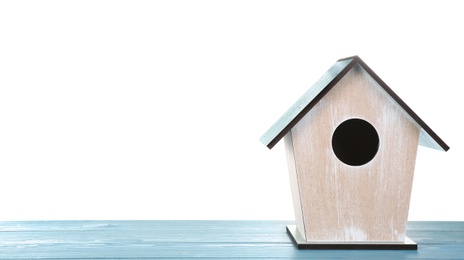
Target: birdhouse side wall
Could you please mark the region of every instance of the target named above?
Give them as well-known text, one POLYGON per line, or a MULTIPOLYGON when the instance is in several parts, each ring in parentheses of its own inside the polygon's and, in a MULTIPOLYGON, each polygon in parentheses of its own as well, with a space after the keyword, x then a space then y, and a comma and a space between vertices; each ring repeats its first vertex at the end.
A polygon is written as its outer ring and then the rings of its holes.
POLYGON ((285 147, 287 159, 288 169, 289 173, 293 204, 294 208, 295 219, 297 230, 301 233, 302 237, 306 239, 303 216, 301 201, 300 192, 297 175, 296 168, 293 143, 291 133, 291 131, 284 136, 285 147))
POLYGON ((301 212, 305 235, 308 241, 404 241, 420 129, 361 67, 356 66, 332 88, 295 126, 290 132, 292 140, 296 179, 292 186, 296 183, 301 206, 301 212), (343 163, 335 154, 332 148, 332 137, 335 130, 343 121, 358 118, 366 121, 374 127, 379 137, 378 151, 372 160, 363 165, 353 166, 343 163))

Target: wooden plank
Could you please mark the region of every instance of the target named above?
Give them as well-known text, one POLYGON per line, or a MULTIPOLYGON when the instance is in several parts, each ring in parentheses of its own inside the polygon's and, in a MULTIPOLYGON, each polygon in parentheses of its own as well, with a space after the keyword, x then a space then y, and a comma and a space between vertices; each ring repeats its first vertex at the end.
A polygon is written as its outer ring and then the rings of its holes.
POLYGON ((297 250, 286 232, 286 225, 295 224, 291 221, 44 221, 31 222, 0 222, 0 259, 193 259, 302 259, 306 258, 333 259, 341 258, 346 259, 424 259, 460 259, 464 254, 464 222, 409 222, 407 235, 420 245, 418 251, 336 250, 297 250))
POLYGON ((342 241, 344 242, 320 241, 314 241, 308 242, 297 229, 295 225, 287 225, 287 231, 292 239, 296 245, 298 249, 325 250, 417 250, 417 243, 406 237, 404 241, 400 242, 371 241, 359 242, 350 242, 342 241))
POLYGON ((294 154, 294 150, 291 132, 290 132, 285 135, 284 139, 287 161, 288 169, 292 195, 293 207, 294 208, 295 220, 298 231, 306 241, 306 235, 304 223, 304 217, 301 197, 300 185, 298 182, 298 176, 296 168, 296 164, 294 154))

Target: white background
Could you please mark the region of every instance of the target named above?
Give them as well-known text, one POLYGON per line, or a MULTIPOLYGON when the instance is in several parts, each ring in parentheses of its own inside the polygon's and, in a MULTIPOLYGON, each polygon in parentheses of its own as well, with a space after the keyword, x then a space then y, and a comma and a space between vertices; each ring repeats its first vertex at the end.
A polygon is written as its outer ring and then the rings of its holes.
POLYGON ((1 1, 0 7, 0 220, 105 219, 281 219, 290 220, 294 218, 283 142, 270 151, 258 141, 261 136, 337 59, 358 55, 452 148, 446 153, 419 146, 409 220, 464 220, 462 162, 464 158, 462 82, 464 54, 464 19, 462 3, 447 1, 317 1, 236 1, 1 1))

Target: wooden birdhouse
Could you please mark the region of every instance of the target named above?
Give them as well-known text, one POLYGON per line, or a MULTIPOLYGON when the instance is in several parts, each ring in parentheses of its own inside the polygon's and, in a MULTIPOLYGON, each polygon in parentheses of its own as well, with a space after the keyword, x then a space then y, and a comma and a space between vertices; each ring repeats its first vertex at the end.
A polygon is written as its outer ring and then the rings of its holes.
POLYGON ((300 248, 317 249, 417 249, 417 244, 406 237, 406 230, 417 148, 420 145, 447 152, 449 146, 395 94, 357 55, 339 60, 259 139, 270 149, 283 138, 285 143, 295 215, 296 225, 286 228, 300 248))

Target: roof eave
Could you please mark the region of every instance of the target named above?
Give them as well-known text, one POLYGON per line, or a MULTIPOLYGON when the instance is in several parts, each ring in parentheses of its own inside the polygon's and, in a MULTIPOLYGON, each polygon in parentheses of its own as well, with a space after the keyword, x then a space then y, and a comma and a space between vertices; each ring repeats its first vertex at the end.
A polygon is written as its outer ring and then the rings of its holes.
MULTIPOLYGON (((377 82, 387 93, 413 120, 421 127, 430 138, 434 140, 439 147, 444 151, 448 151, 450 147, 421 119, 394 91, 367 65, 364 61, 357 56, 353 56, 353 60, 357 60, 357 63, 377 82)), ((433 148, 435 147, 430 147, 433 148)))
POLYGON ((356 64, 355 60, 352 60, 326 85, 323 88, 296 116, 294 116, 293 119, 287 124, 286 124, 284 128, 276 134, 274 138, 273 138, 268 142, 265 141, 264 138, 272 129, 285 115, 285 114, 262 136, 260 140, 270 149, 272 149, 291 129, 311 110, 330 90, 350 71, 356 64))
POLYGON ((327 85, 323 87, 321 91, 279 131, 277 133, 273 133, 274 137, 267 141, 268 138, 265 138, 273 129, 285 115, 280 118, 261 138, 261 140, 270 150, 297 124, 321 99, 357 64, 363 68, 380 86, 419 126, 430 138, 438 146, 432 145, 424 145, 431 148, 445 151, 449 151, 449 146, 411 109, 376 73, 359 57, 359 56, 353 56, 345 58, 336 61, 339 62, 351 60, 327 85))

